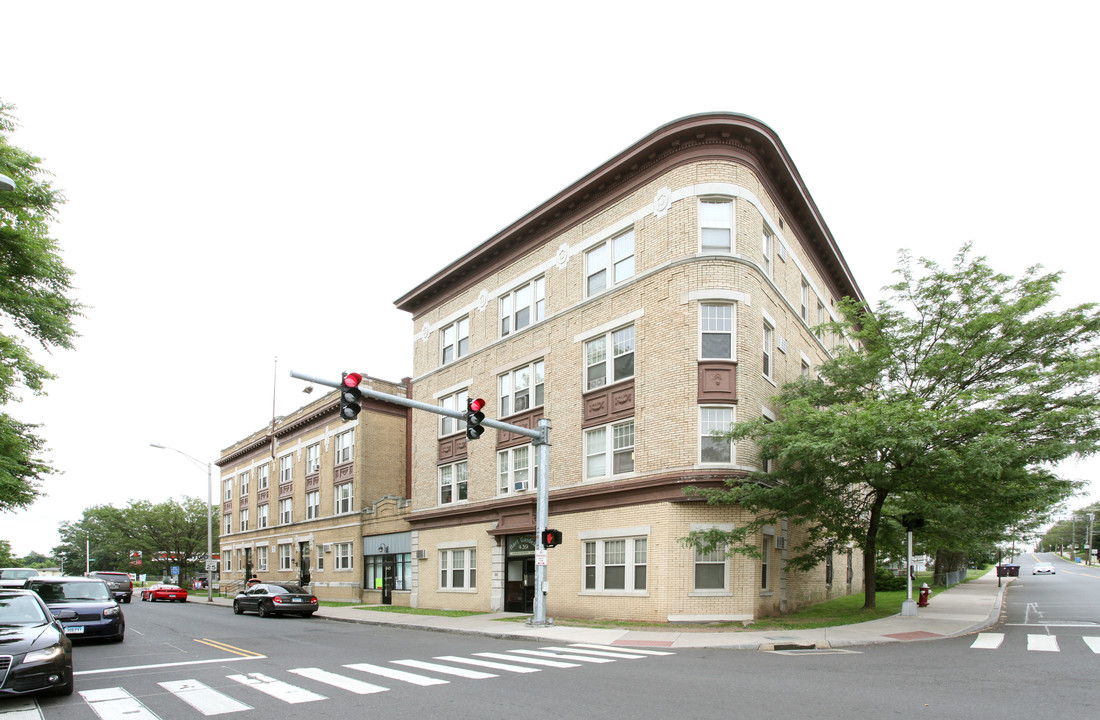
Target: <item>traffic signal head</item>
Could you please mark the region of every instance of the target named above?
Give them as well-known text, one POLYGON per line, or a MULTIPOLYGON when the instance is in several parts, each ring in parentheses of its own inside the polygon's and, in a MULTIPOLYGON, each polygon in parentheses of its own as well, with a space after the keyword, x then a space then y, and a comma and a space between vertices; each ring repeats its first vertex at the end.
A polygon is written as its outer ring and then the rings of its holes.
POLYGON ((541 536, 542 545, 546 548, 551 548, 560 544, 562 540, 562 534, 560 530, 547 529, 542 531, 541 536))
POLYGON ((342 373, 342 382, 340 402, 340 416, 343 421, 349 421, 355 419, 361 410, 360 402, 361 392, 358 387, 363 377, 358 373, 342 373))
POLYGON ((485 417, 484 413, 480 411, 485 407, 485 401, 479 398, 475 399, 467 398, 467 409, 465 413, 465 420, 467 425, 466 432, 466 436, 468 440, 476 440, 481 436, 485 428, 481 424, 485 417))

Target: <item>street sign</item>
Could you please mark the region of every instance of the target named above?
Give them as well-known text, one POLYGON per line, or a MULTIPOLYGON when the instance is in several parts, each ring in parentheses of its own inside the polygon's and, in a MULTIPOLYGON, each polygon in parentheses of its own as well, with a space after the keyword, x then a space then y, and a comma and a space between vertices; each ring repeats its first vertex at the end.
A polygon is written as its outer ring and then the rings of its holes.
POLYGON ((171 566, 170 570, 170 574, 174 576, 178 576, 180 572, 179 570, 179 566, 171 566))
POLYGON ((213 560, 207 559, 205 566, 206 571, 210 572, 214 572, 218 570, 218 560, 213 560))
POLYGON ((548 551, 544 548, 537 548, 535 552, 535 556, 536 566, 546 566, 548 558, 548 551))

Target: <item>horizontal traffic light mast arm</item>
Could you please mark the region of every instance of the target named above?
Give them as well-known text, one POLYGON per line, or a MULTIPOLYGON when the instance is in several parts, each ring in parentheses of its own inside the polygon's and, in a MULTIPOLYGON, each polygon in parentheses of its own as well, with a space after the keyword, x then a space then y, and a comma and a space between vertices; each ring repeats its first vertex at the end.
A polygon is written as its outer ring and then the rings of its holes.
MULTIPOLYGON (((361 395, 375 400, 426 411, 460 420, 465 420, 465 411, 453 410, 403 397, 380 392, 371 389, 364 384, 359 386, 361 395)), ((543 433, 537 429, 527 428, 487 418, 481 421, 481 425, 500 430, 504 430, 530 438, 536 441, 545 441, 543 433)), ((343 387, 340 381, 324 379, 291 370, 290 377, 311 382, 318 385, 327 386, 339 389, 343 387)))

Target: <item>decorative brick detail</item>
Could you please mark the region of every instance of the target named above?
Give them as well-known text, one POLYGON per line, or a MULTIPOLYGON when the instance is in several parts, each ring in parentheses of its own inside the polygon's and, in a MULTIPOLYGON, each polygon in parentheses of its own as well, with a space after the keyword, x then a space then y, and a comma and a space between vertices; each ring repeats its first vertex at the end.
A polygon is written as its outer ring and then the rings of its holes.
POLYGON ((307 492, 319 490, 320 486, 320 473, 310 475, 305 476, 305 489, 307 492))
POLYGON ((582 424, 586 428, 634 416, 635 407, 635 393, 634 380, 626 382, 599 388, 588 392, 583 395, 583 406, 584 414, 582 424))
POLYGON ((446 464, 466 459, 467 453, 467 439, 463 433, 459 435, 453 435, 443 438, 438 441, 438 464, 446 464))
POLYGON ((227 500, 223 502, 223 513, 232 513, 233 509, 233 500, 227 500))
MULTIPOLYGON (((529 429, 536 429, 543 416, 543 408, 539 407, 532 410, 509 416, 504 420, 510 424, 529 429)), ((497 430, 497 450, 526 444, 532 442, 530 437, 503 430, 497 430)))
POLYGON ((354 479, 354 463, 346 463, 346 464, 335 467, 334 471, 333 484, 336 485, 351 481, 354 479))
POLYGON ((249 500, 248 496, 241 496, 239 499, 239 509, 247 509, 249 506, 249 500))
POLYGON ((279 485, 279 498, 281 499, 293 496, 293 483, 291 482, 289 483, 284 483, 279 485))
POLYGON ((257 504, 263 504, 268 502, 270 493, 269 488, 265 488, 257 491, 257 504))
POLYGON ((725 361, 698 362, 698 403, 710 403, 717 402, 725 404, 735 404, 737 400, 736 385, 737 363, 725 361))

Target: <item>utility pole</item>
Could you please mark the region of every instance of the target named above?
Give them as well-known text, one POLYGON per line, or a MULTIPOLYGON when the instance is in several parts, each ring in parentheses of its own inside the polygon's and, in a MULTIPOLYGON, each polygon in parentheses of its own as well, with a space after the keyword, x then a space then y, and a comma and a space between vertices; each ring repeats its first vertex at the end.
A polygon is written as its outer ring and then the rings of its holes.
MULTIPOLYGON (((547 625, 546 608, 546 596, 548 589, 546 578, 547 565, 546 561, 547 549, 543 543, 543 531, 547 530, 548 515, 549 461, 549 439, 550 421, 544 418, 539 421, 537 430, 486 418, 480 421, 480 425, 521 435, 532 439, 537 453, 538 480, 536 502, 536 517, 535 538, 536 560, 535 575, 536 589, 533 606, 533 615, 528 625, 540 627, 547 625)), ((410 399, 373 390, 367 385, 358 385, 359 396, 462 420, 466 418, 465 413, 410 399)), ((290 371, 291 377, 324 386, 344 390, 344 383, 290 371)))

